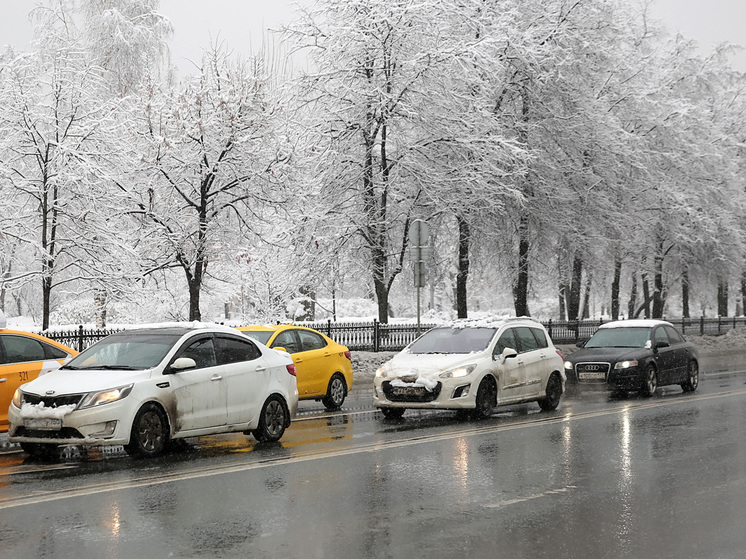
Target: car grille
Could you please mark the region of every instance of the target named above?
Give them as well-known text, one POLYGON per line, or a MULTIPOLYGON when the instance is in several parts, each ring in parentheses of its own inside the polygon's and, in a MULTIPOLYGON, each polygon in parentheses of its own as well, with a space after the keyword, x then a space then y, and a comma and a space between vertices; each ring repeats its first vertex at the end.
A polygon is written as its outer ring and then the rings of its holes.
POLYGON ((394 402, 430 402, 436 400, 441 392, 442 385, 439 381, 437 385, 432 391, 427 390, 424 386, 408 386, 404 387, 398 386, 392 386, 390 381, 383 381, 382 386, 383 392, 388 400, 394 402))
POLYGON ((65 427, 57 431, 47 430, 35 430, 20 426, 15 432, 14 436, 19 437, 25 437, 34 438, 67 440, 72 439, 84 439, 83 435, 75 428, 65 427))
POLYGON ((45 408, 51 408, 64 406, 73 404, 76 405, 79 403, 83 396, 82 394, 57 396, 40 396, 28 393, 23 393, 23 402, 33 405, 37 405, 43 403, 45 408))
POLYGON ((585 363, 577 363, 575 366, 575 371, 579 382, 587 382, 591 383, 596 382, 602 383, 606 382, 610 368, 610 363, 589 362, 585 363))

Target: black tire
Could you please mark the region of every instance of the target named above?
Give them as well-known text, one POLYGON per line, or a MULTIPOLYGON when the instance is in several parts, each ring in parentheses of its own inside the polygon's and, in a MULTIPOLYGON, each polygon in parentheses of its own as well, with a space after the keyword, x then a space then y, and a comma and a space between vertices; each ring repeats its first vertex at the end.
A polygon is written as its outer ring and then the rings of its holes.
POLYGON ((403 416, 405 412, 405 408, 391 407, 383 407, 379 408, 385 419, 399 419, 403 416))
POLYGON ((329 410, 337 410, 342 406, 347 394, 347 387, 343 376, 336 372, 330 379, 326 395, 322 400, 323 405, 329 410))
POLYGON ((546 396, 537 401, 542 411, 553 411, 558 407, 563 392, 561 378, 554 372, 548 379, 546 390, 546 396))
POLYGON ((473 417, 478 420, 482 420, 491 417, 497 402, 497 388, 496 383, 493 377, 488 375, 480 382, 475 399, 476 406, 473 412, 473 417))
POLYGON ((651 364, 646 368, 645 375, 642 381, 641 390, 642 395, 648 397, 653 396, 656 391, 658 386, 657 371, 655 367, 651 364))
POLYGON ((690 361, 688 369, 688 376, 687 381, 681 384, 681 386, 684 392, 692 392, 696 390, 698 386, 699 380, 699 372, 698 365, 696 361, 690 361))
POLYGON ((130 442, 123 447, 127 453, 135 457, 150 458, 160 455, 168 445, 169 439, 169 429, 167 417, 161 408, 156 404, 149 402, 142 406, 135 416, 131 429, 130 442))
POLYGON ((261 413, 257 429, 252 433, 258 442, 273 442, 277 441, 282 437, 289 422, 289 412, 282 398, 276 395, 271 395, 264 404, 261 413))
POLYGON ((42 458, 52 458, 57 456, 58 445, 46 443, 32 443, 22 442, 20 445, 23 451, 32 456, 42 458))

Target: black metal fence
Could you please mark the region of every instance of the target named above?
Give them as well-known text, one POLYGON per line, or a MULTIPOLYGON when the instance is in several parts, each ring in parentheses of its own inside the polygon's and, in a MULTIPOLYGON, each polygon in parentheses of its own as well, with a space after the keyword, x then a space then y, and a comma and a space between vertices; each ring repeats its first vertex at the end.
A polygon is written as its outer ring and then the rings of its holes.
MULTIPOLYGON (((416 324, 385 324, 374 320, 370 322, 337 322, 329 321, 305 322, 296 324, 319 330, 338 342, 356 351, 398 351, 417 338, 419 334, 437 325, 421 323, 419 330, 416 324)), ((673 324, 685 335, 719 335, 733 329, 746 327, 746 317, 738 317, 706 318, 666 319, 673 324)), ((542 321, 555 344, 573 344, 588 339, 604 320, 566 321, 550 321, 542 321)), ((46 336, 81 351, 101 339, 120 330, 114 329, 89 329, 79 326, 76 330, 47 332, 46 336)))

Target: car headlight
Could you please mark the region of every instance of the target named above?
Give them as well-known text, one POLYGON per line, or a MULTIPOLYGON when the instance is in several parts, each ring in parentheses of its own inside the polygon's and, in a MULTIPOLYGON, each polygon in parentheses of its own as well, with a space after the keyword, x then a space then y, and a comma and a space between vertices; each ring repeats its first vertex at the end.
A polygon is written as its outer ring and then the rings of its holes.
POLYGON ((439 377, 444 379, 451 378, 458 378, 466 376, 473 372, 476 367, 476 364, 471 364, 469 365, 461 366, 444 372, 439 374, 439 377))
POLYGON ((125 386, 97 392, 92 392, 85 394, 77 408, 82 409, 94 407, 114 402, 125 398, 132 391, 133 384, 125 386))
POLYGON ((634 360, 628 360, 624 361, 620 361, 618 362, 614 365, 614 369, 626 369, 639 366, 638 365, 638 361, 634 360))
POLYGON ((569 361, 565 361, 564 364, 565 371, 566 370, 573 370, 573 363, 569 361))
POLYGON ((388 370, 387 367, 383 366, 377 369, 375 373, 375 377, 378 378, 383 378, 387 377, 388 370))
POLYGON ((22 393, 20 389, 16 389, 13 396, 12 401, 12 403, 15 407, 20 409, 22 404, 22 393))

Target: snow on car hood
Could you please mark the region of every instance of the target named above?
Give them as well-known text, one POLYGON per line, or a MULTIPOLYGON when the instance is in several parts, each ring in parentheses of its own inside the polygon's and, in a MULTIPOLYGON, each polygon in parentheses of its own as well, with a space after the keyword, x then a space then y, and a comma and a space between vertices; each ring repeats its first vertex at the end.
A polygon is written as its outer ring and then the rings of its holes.
POLYGON ((114 388, 149 378, 153 370, 134 371, 110 370, 74 370, 58 369, 23 385, 23 391, 43 396, 50 393, 48 391, 54 391, 54 396, 86 393, 114 388))
POLYGON ((445 371, 459 366, 478 362, 484 358, 484 354, 480 353, 458 354, 422 354, 400 353, 394 356, 387 364, 387 377, 411 378, 428 377, 432 378, 445 371))

